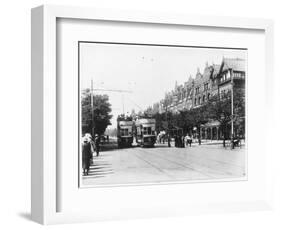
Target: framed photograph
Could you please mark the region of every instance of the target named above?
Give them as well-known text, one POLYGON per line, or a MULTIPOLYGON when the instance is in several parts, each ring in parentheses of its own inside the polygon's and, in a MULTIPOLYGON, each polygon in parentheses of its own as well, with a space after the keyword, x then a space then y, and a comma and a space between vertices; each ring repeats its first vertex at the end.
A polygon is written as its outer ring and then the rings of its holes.
POLYGON ((43 224, 48 224, 128 218, 138 218, 234 211, 264 210, 272 208, 272 177, 270 139, 273 134, 271 120, 274 103, 272 87, 274 83, 273 68, 273 24, 271 20, 218 17, 208 17, 99 10, 95 9, 57 6, 41 6, 32 10, 32 219, 43 224))

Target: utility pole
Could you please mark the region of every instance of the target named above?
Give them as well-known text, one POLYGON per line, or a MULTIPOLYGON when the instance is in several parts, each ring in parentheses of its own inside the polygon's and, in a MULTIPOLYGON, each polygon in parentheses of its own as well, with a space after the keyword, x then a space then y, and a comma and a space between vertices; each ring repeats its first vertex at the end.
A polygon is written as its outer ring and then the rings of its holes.
POLYGON ((125 116, 124 105, 124 96, 122 92, 122 103, 123 113, 125 116))
POLYGON ((231 80, 231 148, 234 149, 234 87, 233 76, 233 72, 234 71, 230 70, 231 80))
POLYGON ((91 103, 92 117, 92 136, 93 138, 95 134, 94 129, 95 128, 94 125, 94 107, 93 92, 93 81, 91 78, 91 103))

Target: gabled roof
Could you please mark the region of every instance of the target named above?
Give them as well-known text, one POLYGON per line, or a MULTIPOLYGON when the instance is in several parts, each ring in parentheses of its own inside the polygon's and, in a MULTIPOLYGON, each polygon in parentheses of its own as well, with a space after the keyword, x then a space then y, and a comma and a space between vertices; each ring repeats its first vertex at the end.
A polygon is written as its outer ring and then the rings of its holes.
POLYGON ((222 71, 224 71, 228 69, 232 69, 234 71, 238 71, 245 72, 245 61, 244 59, 236 58, 223 58, 222 65, 222 71))
POLYGON ((213 67, 213 71, 212 76, 215 77, 217 77, 215 76, 219 73, 221 66, 222 65, 214 64, 211 66, 213 67))
POLYGON ((202 75, 199 71, 199 69, 196 75, 195 81, 195 85, 200 85, 204 83, 205 82, 209 81, 211 76, 212 68, 210 65, 209 67, 207 63, 206 66, 204 69, 204 71, 202 75))
POLYGON ((190 76, 192 75, 190 75, 187 82, 184 83, 185 87, 191 87, 194 81, 194 79, 190 76))

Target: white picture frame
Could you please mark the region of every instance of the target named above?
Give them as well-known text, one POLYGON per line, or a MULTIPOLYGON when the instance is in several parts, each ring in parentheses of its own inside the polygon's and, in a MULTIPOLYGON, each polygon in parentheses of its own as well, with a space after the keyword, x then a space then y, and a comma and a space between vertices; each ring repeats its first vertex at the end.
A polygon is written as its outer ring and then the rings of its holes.
MULTIPOLYGON (((157 26, 188 26, 208 28, 255 30, 263 31, 265 40, 265 77, 267 78, 264 93, 268 113, 265 114, 266 124, 270 124, 274 104, 273 93, 274 76, 273 71, 273 21, 265 19, 258 19, 219 17, 180 15, 124 11, 118 11, 73 7, 45 5, 32 9, 32 87, 32 174, 31 193, 32 201, 31 206, 32 220, 44 224, 50 224, 100 220, 159 216, 182 215, 190 214, 223 212, 227 211, 260 210, 272 208, 272 153, 270 146, 271 125, 265 128, 267 132, 265 150, 262 154, 265 159, 264 166, 265 177, 263 182, 265 186, 264 196, 255 201, 241 198, 230 200, 213 201, 202 203, 196 202, 191 205, 185 202, 180 204, 172 200, 163 206, 159 205, 141 207, 136 204, 129 204, 120 212, 120 207, 111 211, 93 212, 89 213, 80 212, 58 211, 60 195, 57 191, 61 182, 57 179, 58 165, 56 136, 57 132, 57 95, 58 91, 56 75, 57 67, 57 48, 56 44, 57 28, 57 19, 62 18, 76 20, 98 20, 108 22, 120 22, 152 24, 157 26)), ((132 186, 125 191, 127 196, 133 195, 133 189, 146 193, 150 193, 145 186, 141 187, 132 186)), ((162 185, 162 189, 170 190, 171 197, 176 189, 182 189, 184 185, 174 185, 170 188, 166 185, 162 185)), ((98 199, 107 199, 102 196, 98 199)), ((114 192, 119 192, 117 187, 114 192)), ((98 194, 102 194, 100 188, 98 194)))

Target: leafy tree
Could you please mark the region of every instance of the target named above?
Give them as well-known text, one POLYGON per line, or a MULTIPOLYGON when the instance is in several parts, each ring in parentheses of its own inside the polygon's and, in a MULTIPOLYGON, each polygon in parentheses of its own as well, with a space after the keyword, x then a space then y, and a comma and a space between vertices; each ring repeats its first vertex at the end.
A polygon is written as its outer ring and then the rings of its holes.
POLYGON ((209 118, 213 120, 216 120, 220 122, 220 127, 223 133, 223 145, 225 148, 225 142, 227 138, 227 130, 229 123, 231 120, 231 96, 230 92, 222 96, 224 97, 220 99, 218 95, 212 97, 208 102, 206 106, 209 114, 209 118))
POLYGON ((90 89, 87 89, 82 92, 81 106, 82 104, 82 133, 92 133, 92 127, 94 127, 94 134, 98 134, 100 135, 104 133, 108 125, 111 125, 110 120, 112 118, 111 111, 111 104, 109 103, 109 99, 108 95, 94 95, 93 97, 94 113, 94 122, 93 124, 93 119, 91 102, 91 98, 90 89))
POLYGON ((234 90, 234 126, 238 135, 244 135, 245 133, 245 88, 238 88, 234 90))
POLYGON ((243 88, 236 88, 234 89, 233 98, 233 116, 232 118, 231 111, 231 92, 226 93, 223 98, 219 98, 218 96, 213 96, 209 101, 207 104, 207 109, 209 114, 209 118, 214 120, 218 120, 220 122, 220 126, 223 133, 224 140, 223 144, 225 147, 225 141, 227 137, 227 131, 229 128, 230 123, 233 118, 234 127, 237 132, 239 135, 244 133, 245 131, 245 89, 243 88))

